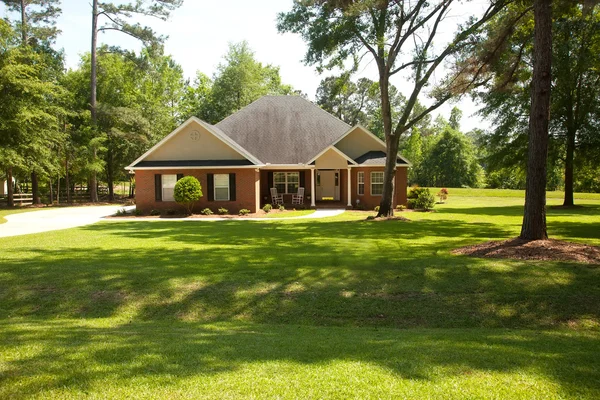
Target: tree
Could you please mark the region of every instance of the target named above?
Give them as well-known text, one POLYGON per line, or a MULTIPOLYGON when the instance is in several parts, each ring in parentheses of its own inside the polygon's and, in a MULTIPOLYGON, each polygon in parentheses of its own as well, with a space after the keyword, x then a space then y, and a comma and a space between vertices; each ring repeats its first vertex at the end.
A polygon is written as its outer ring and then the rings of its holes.
MULTIPOLYGON (((331 76, 323 79, 317 89, 316 98, 316 103, 326 111, 352 126, 361 124, 381 138, 385 137, 381 123, 381 105, 379 94, 378 84, 370 79, 364 78, 358 79, 356 83, 351 80, 351 74, 347 72, 337 76, 331 76)), ((405 99, 394 86, 390 84, 390 97, 392 113, 395 118, 401 112, 405 99)))
MULTIPOLYGON (((21 46, 30 46, 37 49, 38 52, 47 53, 47 56, 58 58, 61 57, 50 49, 49 44, 54 41, 59 32, 56 26, 56 19, 60 16, 61 10, 58 6, 60 0, 1 0, 7 7, 9 11, 18 13, 19 19, 15 21, 14 26, 20 32, 21 42, 21 46)), ((34 205, 40 203, 38 180, 38 172, 41 172, 37 160, 46 160, 49 158, 33 157, 31 167, 32 196, 34 205)), ((38 148, 45 151, 45 145, 38 148)), ((51 64, 46 65, 51 68, 51 64)), ((60 66, 62 69, 62 61, 60 66)))
MULTIPOLYGON (((92 0, 92 28, 91 51, 90 98, 91 121, 94 129, 97 122, 97 38, 98 32, 111 31, 118 31, 140 40, 147 46, 155 46, 161 43, 164 38, 158 35, 149 27, 136 23, 131 24, 128 20, 134 15, 155 17, 163 20, 167 19, 171 11, 180 6, 183 0, 139 0, 134 3, 126 3, 100 2, 96 0, 92 0), (108 21, 103 25, 99 25, 99 17, 103 17, 108 21)), ((91 201, 94 202, 98 201, 97 188, 97 179, 96 174, 92 173, 89 184, 91 201)))
MULTIPOLYGON (((2 148, 0 155, 0 163, 7 172, 8 180, 12 178, 14 166, 23 171, 31 171, 30 166, 32 162, 41 163, 48 162, 52 156, 49 152, 59 144, 62 139, 58 127, 58 117, 63 113, 59 105, 59 97, 62 93, 61 88, 48 77, 48 71, 52 71, 45 53, 36 52, 31 46, 23 46, 18 39, 18 35, 4 20, 0 20, 0 90, 2 97, 0 104, 0 144, 2 148)), ((8 194, 8 205, 13 205, 12 188, 8 194)))
MULTIPOLYGON (((597 125, 600 107, 600 14, 595 3, 584 6, 575 2, 558 2, 553 12, 553 32, 552 93, 549 131, 548 182, 547 189, 552 189, 556 184, 557 164, 563 163, 565 206, 573 205, 573 192, 577 179, 575 172, 578 165, 587 168, 584 156, 600 144, 597 125)), ((531 68, 533 53, 533 17, 530 6, 515 4, 499 15, 496 24, 491 26, 490 36, 496 35, 495 31, 501 30, 505 20, 512 20, 514 14, 524 15, 514 27, 508 44, 491 68, 495 79, 479 95, 484 104, 483 115, 493 120, 495 128, 487 138, 488 146, 495 148, 495 153, 488 155, 489 166, 495 175, 507 170, 506 176, 516 176, 507 171, 525 172, 529 126, 531 68)), ((587 186, 581 189, 588 190, 593 184, 587 186)))
POLYGON ((458 107, 453 107, 451 111, 451 114, 449 120, 449 125, 452 129, 456 130, 460 130, 460 121, 462 118, 463 113, 462 112, 458 107))
POLYGON ((393 215, 392 201, 395 170, 400 137, 432 111, 438 108, 452 97, 483 84, 483 66, 495 57, 499 46, 492 46, 487 52, 461 57, 482 40, 480 35, 486 23, 505 7, 507 0, 499 0, 491 3, 481 16, 470 19, 459 27, 458 33, 444 47, 434 41, 439 40, 438 28, 447 15, 455 1, 445 0, 434 2, 419 0, 413 2, 385 0, 311 0, 294 3, 291 12, 279 14, 278 27, 280 32, 299 33, 309 45, 304 61, 308 64, 316 65, 319 70, 342 66, 351 57, 356 67, 362 58, 361 52, 366 51, 375 61, 378 69, 382 116, 387 152, 383 193, 378 216, 393 215), (393 122, 389 90, 391 77, 403 72, 412 85, 403 113, 393 122), (430 82, 431 77, 441 64, 451 60, 455 61, 452 73, 432 93, 433 103, 417 116, 413 111, 418 98, 430 82))
POLYGON ((174 197, 176 202, 182 204, 186 209, 188 215, 191 215, 194 204, 203 196, 200 183, 197 178, 190 176, 185 176, 177 181, 174 188, 174 197))
POLYGON ((261 97, 267 95, 282 95, 293 94, 292 86, 282 84, 279 72, 279 68, 271 65, 264 65, 256 60, 253 52, 246 41, 234 44, 230 44, 228 52, 224 57, 224 61, 218 65, 213 81, 207 107, 203 107, 204 114, 198 117, 210 123, 216 123, 261 97))
POLYGON ((526 240, 540 240, 547 239, 546 218, 546 165, 548 149, 548 141, 551 83, 552 83, 551 67, 552 63, 552 15, 551 0, 534 0, 534 56, 531 101, 530 126, 524 215, 520 238, 526 240))

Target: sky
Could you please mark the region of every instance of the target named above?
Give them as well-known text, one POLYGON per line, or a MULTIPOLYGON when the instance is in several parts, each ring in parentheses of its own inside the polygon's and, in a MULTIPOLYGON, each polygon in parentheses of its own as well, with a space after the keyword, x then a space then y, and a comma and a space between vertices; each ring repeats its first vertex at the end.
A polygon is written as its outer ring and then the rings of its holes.
MULTIPOLYGON (((319 83, 327 74, 319 75, 312 66, 305 66, 302 61, 307 48, 298 34, 278 34, 276 26, 277 13, 291 10, 293 0, 230 0, 226 1, 204 0, 184 0, 183 6, 173 12, 167 21, 149 18, 139 21, 150 26, 158 33, 168 37, 165 43, 165 52, 173 57, 182 67, 187 78, 193 78, 198 70, 212 77, 228 48, 228 44, 246 40, 255 52, 256 59, 262 63, 279 66, 283 83, 289 84, 305 93, 313 101, 319 83)), ((63 0, 61 6, 63 13, 57 24, 62 33, 57 40, 57 47, 64 49, 68 68, 75 68, 82 54, 90 50, 91 6, 88 0, 63 0)), ((476 127, 485 128, 489 125, 473 114, 479 108, 467 97, 454 104, 447 104, 438 110, 447 119, 453 106, 458 106, 463 111, 462 130, 466 132, 476 127)), ((441 29, 442 37, 450 38, 456 25, 475 9, 480 8, 485 0, 474 0, 468 3, 461 1, 451 13, 448 24, 441 29)), ((117 31, 99 34, 99 44, 117 45, 132 50, 140 50, 141 43, 117 31)), ((353 78, 363 77, 379 80, 373 61, 365 64, 353 78)), ((404 77, 397 76, 391 82, 405 93, 410 86, 404 77)), ((0 5, 0 16, 6 16, 6 10, 0 5)), ((425 104, 429 101, 424 97, 420 100, 425 104)))

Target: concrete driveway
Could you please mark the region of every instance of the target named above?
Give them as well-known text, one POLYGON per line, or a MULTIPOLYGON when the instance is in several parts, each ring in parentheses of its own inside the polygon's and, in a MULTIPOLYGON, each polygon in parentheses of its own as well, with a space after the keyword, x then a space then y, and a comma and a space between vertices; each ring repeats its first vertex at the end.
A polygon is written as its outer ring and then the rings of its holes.
POLYGON ((0 237, 5 237, 22 235, 70 228, 92 224, 107 216, 115 214, 118 210, 123 208, 123 206, 91 206, 52 208, 37 211, 27 212, 10 215, 3 217, 8 221, 0 226, 0 237))

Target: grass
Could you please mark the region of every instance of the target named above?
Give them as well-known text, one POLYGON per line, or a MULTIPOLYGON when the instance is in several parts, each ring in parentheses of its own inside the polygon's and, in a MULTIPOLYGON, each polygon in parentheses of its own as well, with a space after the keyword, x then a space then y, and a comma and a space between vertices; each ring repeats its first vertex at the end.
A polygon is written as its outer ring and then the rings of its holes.
MULTIPOLYGON (((70 230, 0 239, 0 398, 433 398, 600 398, 600 268, 572 263, 472 259, 449 254, 456 247, 492 239, 502 239, 518 235, 522 214, 522 199, 451 196, 448 202, 432 213, 406 213, 412 222, 366 222, 364 212, 351 212, 324 220, 186 222, 164 221, 108 222, 70 230)), ((586 199, 578 209, 548 209, 548 228, 553 237, 600 245, 600 200, 586 199)))
POLYGON ((276 212, 272 211, 268 213, 263 215, 264 218, 285 218, 303 216, 312 214, 316 210, 287 210, 287 209, 283 212, 276 212))
MULTIPOLYGON (((525 190, 493 189, 460 188, 448 188, 450 196, 467 197, 514 197, 524 199, 525 195, 525 190)), ((587 200, 600 200, 600 193, 574 193, 574 199, 587 200)), ((547 191, 546 195, 548 199, 564 199, 564 192, 560 191, 547 191)), ((430 188, 433 194, 437 194, 441 188, 430 188)))

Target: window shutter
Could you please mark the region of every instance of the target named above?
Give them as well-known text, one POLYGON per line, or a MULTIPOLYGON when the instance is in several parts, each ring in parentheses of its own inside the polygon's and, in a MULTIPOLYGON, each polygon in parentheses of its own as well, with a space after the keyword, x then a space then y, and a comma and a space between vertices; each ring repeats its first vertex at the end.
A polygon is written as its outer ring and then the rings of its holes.
POLYGON ((299 176, 299 187, 305 187, 306 182, 305 177, 306 171, 300 171, 299 176))
POLYGON ((269 171, 267 175, 267 180, 269 191, 273 186, 273 172, 271 171, 269 171))
POLYGON ((230 173, 229 176, 229 185, 230 201, 235 201, 236 199, 236 174, 234 173, 230 173))
POLYGON ((162 201, 162 179, 161 174, 155 174, 155 200, 158 202, 162 201))
POLYGON ((208 201, 214 201, 214 174, 207 174, 207 185, 208 197, 208 201))
POLYGON ((184 174, 177 174, 177 181, 183 178, 184 176, 184 174))

